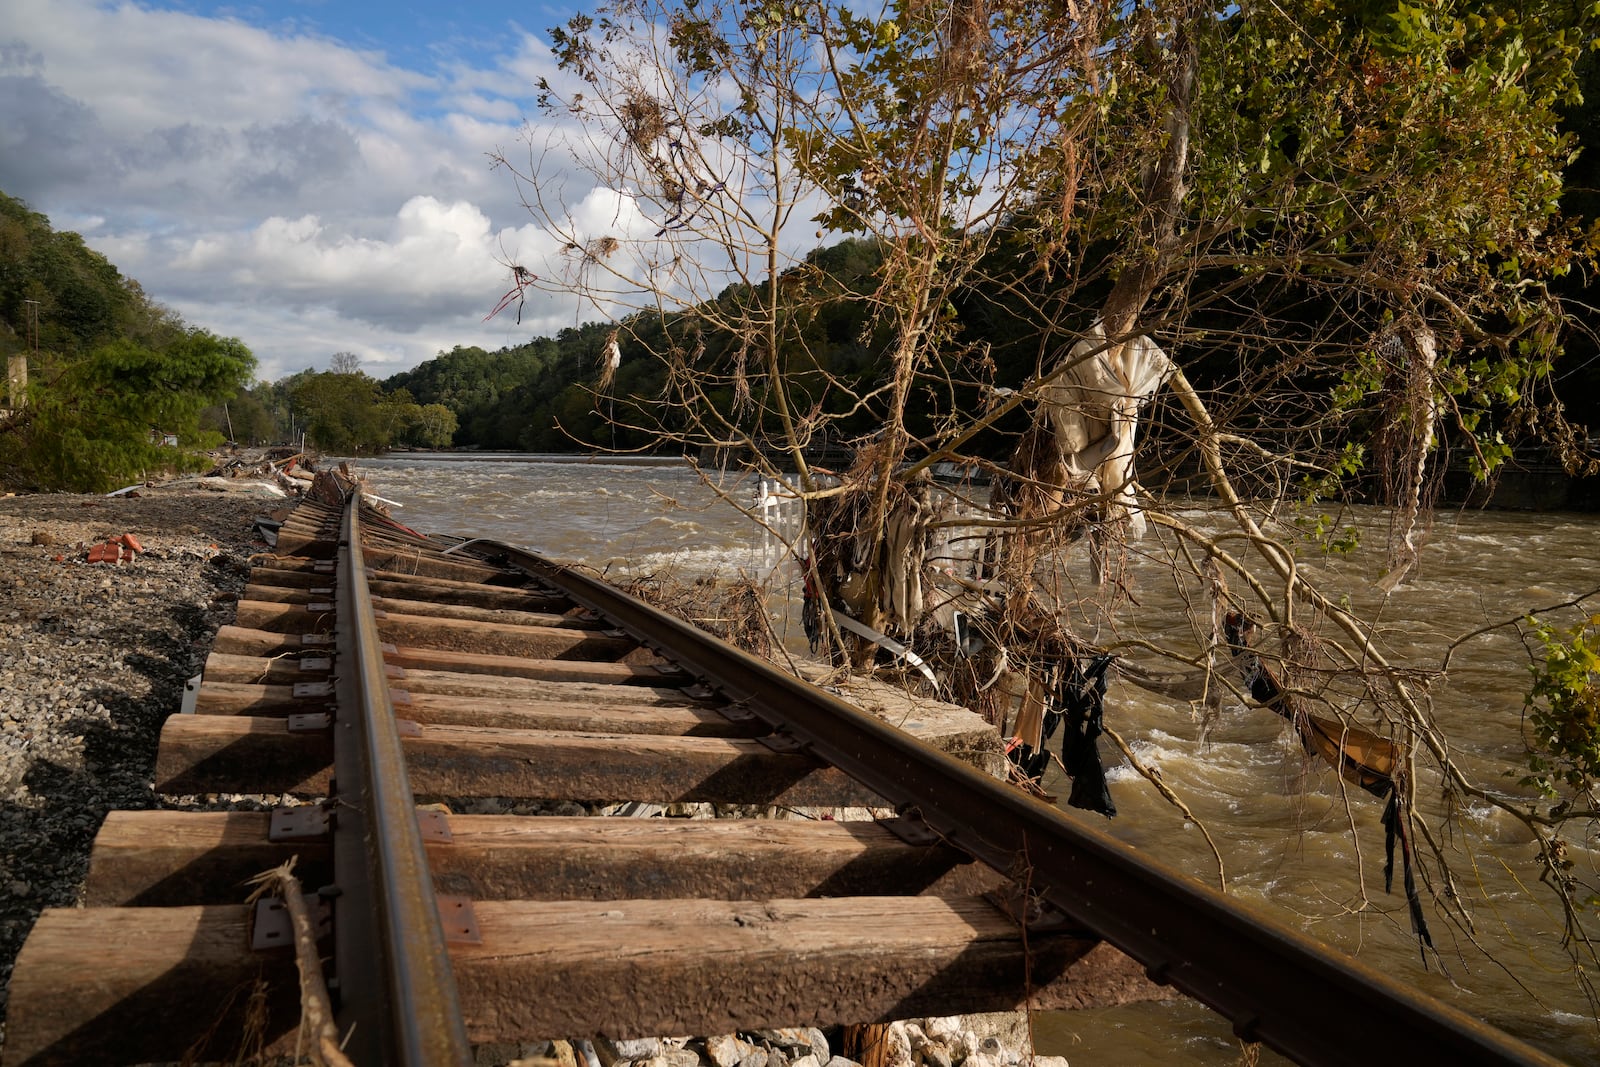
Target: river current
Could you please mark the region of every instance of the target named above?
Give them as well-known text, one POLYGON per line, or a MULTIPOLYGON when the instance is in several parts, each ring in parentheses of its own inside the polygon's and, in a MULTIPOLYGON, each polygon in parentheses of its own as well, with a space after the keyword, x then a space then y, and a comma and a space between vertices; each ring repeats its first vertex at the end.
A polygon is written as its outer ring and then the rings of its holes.
MULTIPOLYGON (((1443 840, 1480 946, 1430 903, 1426 908, 1438 955, 1424 961, 1408 923, 1403 895, 1384 893, 1381 805, 1363 793, 1343 790, 1331 769, 1305 763, 1294 735, 1270 712, 1233 705, 1205 733, 1189 706, 1116 682, 1107 697, 1106 719, 1146 765, 1154 766, 1216 839, 1231 894, 1407 984, 1447 1001, 1572 1063, 1600 1063, 1600 1031, 1560 946, 1562 916, 1554 895, 1539 883, 1533 839, 1515 820, 1475 801, 1460 810, 1443 840)), ((398 455, 354 463, 374 493, 399 503, 395 518, 423 532, 489 537, 618 573, 748 574, 792 591, 795 571, 745 517, 682 465, 572 462, 570 457, 398 455)), ((1439 511, 1433 518, 1416 576, 1387 599, 1372 586, 1372 559, 1306 560, 1321 589, 1379 621, 1390 660, 1437 670, 1449 644, 1461 635, 1600 588, 1594 518, 1574 515, 1439 511)), ((1460 764, 1477 783, 1514 793, 1522 768, 1520 727, 1530 659, 1516 628, 1499 628, 1462 643, 1451 655, 1448 674, 1431 683, 1432 712, 1460 764)), ((1067 1056, 1076 1064, 1234 1064, 1241 1052, 1225 1021, 1197 1004, 1181 1001, 1040 1016, 1034 1023, 1038 1051, 1067 1056)), ((1219 864, 1202 836, 1102 740, 1118 816, 1068 812, 1214 887, 1219 864)), ((1160 556, 1171 547, 1155 529, 1139 547, 1128 633, 1165 638, 1190 626, 1160 556)), ((1591 825, 1587 837, 1567 840, 1575 874, 1593 886, 1600 868, 1600 841, 1591 825)), ((746 506, 758 497, 756 484, 730 476, 721 493, 746 506)), ((1423 772, 1418 806, 1431 816, 1439 812, 1437 777, 1423 772)), ((805 644, 779 598, 774 621, 794 649, 805 644)), ((1186 522, 1204 527, 1207 503, 1168 503, 1186 522)), ((1382 515, 1357 510, 1345 517, 1381 536, 1382 515)), ((1549 617, 1568 626, 1579 616, 1570 608, 1549 617)), ((1360 1020, 1329 1019, 1329 1026, 1359 1026, 1360 1020)), ((1263 1064, 1285 1062, 1263 1051, 1263 1064)), ((1583 607, 1600 611, 1600 596, 1583 607)))

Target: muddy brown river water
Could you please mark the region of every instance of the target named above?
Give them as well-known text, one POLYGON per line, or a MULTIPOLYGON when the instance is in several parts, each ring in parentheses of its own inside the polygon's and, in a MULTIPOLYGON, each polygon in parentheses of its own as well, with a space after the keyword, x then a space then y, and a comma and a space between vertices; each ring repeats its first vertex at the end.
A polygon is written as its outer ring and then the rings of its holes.
MULTIPOLYGON (((1381 806, 1364 794, 1345 792, 1330 769, 1304 765, 1297 741, 1274 714, 1233 703, 1205 735, 1190 707, 1118 682, 1107 697, 1106 718, 1146 764, 1154 766, 1216 838, 1231 893, 1374 967, 1575 1063, 1600 1063, 1600 1030, 1560 945, 1562 917, 1553 894, 1539 884, 1532 838, 1515 820, 1484 804, 1468 803, 1442 833, 1480 948, 1436 907, 1427 910, 1439 956, 1423 962, 1409 928, 1402 896, 1384 893, 1381 806)), ((738 513, 683 467, 516 457, 399 455, 355 464, 377 494, 402 503, 394 517, 420 530, 492 537, 616 571, 694 575, 741 570, 791 588, 794 573, 738 513)), ((1374 555, 1329 560, 1309 554, 1304 565, 1326 593, 1379 620, 1386 655, 1411 666, 1436 670, 1449 643, 1461 634, 1600 589, 1597 519, 1578 515, 1442 511, 1435 515, 1416 577, 1387 599, 1373 586, 1374 555)), ((1432 713, 1469 777, 1492 789, 1513 793, 1522 758, 1521 719, 1530 656, 1514 627, 1469 640, 1453 653, 1448 674, 1431 683, 1432 713)), ((1190 1001, 1041 1016, 1034 1024, 1038 1049, 1083 1064, 1236 1064, 1241 1053, 1224 1020, 1190 1001)), ((1203 837, 1103 742, 1118 812, 1116 819, 1069 812, 1213 886, 1218 863, 1203 837)), ((1139 547, 1134 574, 1138 606, 1127 608, 1115 636, 1194 641, 1162 558, 1173 546, 1154 530, 1139 547)), ((1593 885, 1600 879, 1600 827, 1567 840, 1577 874, 1593 885)), ((1433 819, 1441 814, 1437 775, 1419 778, 1419 808, 1433 819)), ((1195 526, 1221 528, 1202 501, 1167 505, 1195 526)), ((1348 517, 1380 542, 1383 516, 1358 510, 1348 517)), ((743 503, 755 499, 756 485, 731 479, 724 490, 743 503)), ((804 642, 779 613, 793 647, 804 642)), ((1569 624, 1579 616, 1570 609, 1551 618, 1569 624)), ((1329 1026, 1359 1025, 1359 1020, 1329 1020, 1329 1026)), ((1600 612, 1600 596, 1584 606, 1600 612)), ((1260 1063, 1283 1062, 1263 1052, 1260 1063)))

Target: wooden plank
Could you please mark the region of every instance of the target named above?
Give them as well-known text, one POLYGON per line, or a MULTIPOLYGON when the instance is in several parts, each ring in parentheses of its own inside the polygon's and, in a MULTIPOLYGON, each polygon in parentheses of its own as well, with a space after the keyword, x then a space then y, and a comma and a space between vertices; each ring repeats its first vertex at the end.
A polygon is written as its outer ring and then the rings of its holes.
POLYGON ((256 557, 250 575, 247 590, 270 589, 285 592, 333 585, 334 574, 315 571, 311 566, 311 561, 276 557, 256 557))
POLYGON ((397 644, 394 651, 385 654, 386 663, 404 668, 514 677, 631 685, 689 685, 695 679, 664 660, 654 664, 545 659, 430 648, 397 644))
POLYGON ((301 634, 272 632, 239 625, 226 625, 220 627, 213 642, 213 652, 243 656, 266 657, 307 652, 328 654, 331 644, 310 644, 303 642, 301 634))
POLYGON ((475 906, 484 943, 451 949, 469 1034, 478 1042, 545 1035, 637 1037, 661 1034, 711 1034, 775 1026, 855 1024, 960 1012, 1008 1010, 1029 1001, 1038 1009, 1108 1004, 1172 995, 1144 979, 1141 968, 1116 951, 1093 953, 1098 941, 1072 933, 1031 933, 1026 944, 1012 921, 983 899, 853 897, 844 899, 721 901, 484 902, 475 906))
MULTIPOLYGON (((468 562, 459 557, 445 557, 437 547, 408 537, 367 529, 364 538, 364 558, 367 566, 406 577, 422 576, 474 583, 509 582, 520 585, 526 577, 476 562, 468 562)), ((304 560, 299 566, 309 566, 310 561, 331 559, 336 554, 338 535, 338 518, 316 519, 300 516, 298 511, 279 531, 275 556, 304 560)))
POLYGON ((299 1022, 298 993, 293 958, 286 953, 256 954, 249 951, 249 909, 241 906, 214 908, 45 909, 20 952, 10 983, 4 1065, 113 1064, 175 1061, 196 1045, 194 1062, 235 1061, 245 1028, 244 1017, 257 982, 267 983, 263 1039, 268 1043, 292 1033, 299 1022))
POLYGON ((600 629, 608 625, 585 617, 568 616, 559 612, 519 610, 479 607, 440 601, 406 600, 374 596, 374 606, 392 615, 410 615, 438 619, 447 619, 475 622, 496 626, 545 626, 556 625, 584 629, 600 629))
POLYGON ((94 840, 85 887, 85 904, 91 907, 132 906, 165 906, 244 903, 250 892, 246 881, 297 856, 296 873, 312 889, 332 881, 330 848, 325 841, 305 840, 275 843, 268 839, 270 815, 262 812, 146 811, 110 811, 94 840))
MULTIPOLYGON (((331 606, 315 611, 309 610, 310 604, 282 604, 242 599, 237 603, 236 626, 277 633, 298 634, 332 632, 336 616, 331 606)), ((332 605, 331 598, 317 603, 332 605)))
POLYGON ((368 566, 408 576, 416 575, 484 583, 490 583, 503 578, 509 573, 492 567, 459 562, 457 557, 441 558, 438 553, 421 549, 401 549, 374 547, 364 549, 363 556, 368 566))
POLYGON ((292 685, 300 682, 327 680, 330 672, 328 668, 309 670, 302 669, 302 662, 329 662, 331 654, 329 649, 309 649, 301 650, 297 648, 293 653, 270 656, 246 656, 213 651, 207 658, 203 670, 204 684, 216 682, 239 684, 268 685, 292 685))
POLYGON ((546 626, 511 626, 409 615, 390 614, 378 620, 379 631, 385 641, 425 647, 548 659, 559 658, 617 659, 638 645, 630 638, 608 636, 600 631, 554 624, 546 626))
MULTIPOLYGON (((738 1029, 879 1022, 898 1018, 1012 1008, 1030 998, 1035 1008, 1097 1006, 1171 995, 1145 980, 1134 961, 1077 934, 1033 932, 1025 941, 1010 921, 983 900, 889 897, 824 900, 715 901, 479 902, 474 907, 484 943, 451 947, 451 956, 471 1040, 482 1043, 569 1037, 723 1033, 738 1029)), ((45 911, 21 953, 11 984, 5 1064, 171 1061, 211 1029, 224 1041, 239 1032, 229 1012, 258 976, 272 983, 270 1037, 283 1038, 293 1026, 295 981, 288 957, 253 954, 247 946, 247 908, 217 907, 56 909, 45 911)))
MULTIPOLYGON (((687 702, 680 689, 693 681, 693 677, 678 670, 611 662, 599 663, 490 656, 406 647, 385 655, 386 662, 395 669, 390 683, 411 692, 453 693, 458 695, 529 691, 530 683, 583 686, 586 691, 599 693, 615 687, 627 687, 630 695, 612 698, 633 701, 633 689, 646 694, 641 701, 662 703, 687 702)), ((329 650, 285 644, 281 635, 235 628, 226 645, 237 648, 242 641, 257 641, 277 652, 267 655, 246 655, 214 650, 205 661, 204 676, 207 682, 286 685, 325 678, 327 671, 304 671, 299 664, 303 657, 328 658, 329 650)))
MULTIPOLYGON (((429 845, 429 860, 438 890, 484 900, 667 899, 686 896, 728 900, 857 895, 975 894, 1000 885, 1001 877, 946 847, 908 845, 879 823, 823 820, 714 820, 450 815, 451 843, 429 845)), ((296 855, 301 881, 314 888, 331 880, 327 845, 320 841, 269 842, 266 812, 111 812, 95 840, 85 892, 89 906, 174 906, 241 902, 247 879, 296 855)))
MULTIPOLYGON (((767 731, 753 723, 735 723, 711 707, 684 700, 651 701, 648 690, 619 687, 578 687, 581 699, 570 699, 556 683, 543 692, 555 699, 512 699, 477 696, 409 694, 396 706, 399 716, 424 724, 494 727, 510 730, 552 730, 631 734, 748 737, 767 731), (642 693, 642 700, 630 699, 635 692, 642 693)), ((322 711, 333 701, 330 696, 296 696, 293 684, 263 685, 206 681, 198 689, 195 712, 202 715, 248 715, 282 717, 298 713, 322 711)))
POLYGON ((266 603, 289 604, 304 604, 316 601, 326 602, 332 599, 333 594, 325 591, 333 586, 333 576, 322 576, 325 580, 321 587, 324 591, 313 593, 311 589, 320 588, 313 584, 290 587, 259 583, 253 578, 240 595, 242 600, 266 603))
MULTIPOLYGON (((732 738, 597 734, 511 730, 442 725, 425 727, 419 736, 404 738, 411 787, 419 795, 443 797, 495 796, 534 800, 705 802, 813 807, 882 806, 882 799, 838 771, 803 755, 774 752, 757 741, 732 738)), ((288 734, 283 720, 251 716, 176 715, 163 725, 156 770, 156 790, 172 794, 231 792, 320 796, 326 793, 330 745, 325 734, 288 734)))
POLYGON ((393 578, 375 575, 369 579, 369 587, 374 596, 403 600, 427 600, 488 609, 564 613, 573 607, 571 601, 561 596, 515 588, 433 580, 393 578))
POLYGON ((243 716, 170 715, 162 727, 155 772, 155 790, 170 794, 230 792, 288 793, 299 796, 326 796, 332 760, 332 738, 326 733, 288 734, 285 719, 243 716))
POLYGON ((415 701, 422 694, 443 699, 449 697, 469 697, 498 700, 562 701, 572 703, 644 706, 705 706, 706 702, 687 696, 681 688, 672 688, 527 678, 512 678, 398 668, 390 677, 390 687, 407 691, 415 701))

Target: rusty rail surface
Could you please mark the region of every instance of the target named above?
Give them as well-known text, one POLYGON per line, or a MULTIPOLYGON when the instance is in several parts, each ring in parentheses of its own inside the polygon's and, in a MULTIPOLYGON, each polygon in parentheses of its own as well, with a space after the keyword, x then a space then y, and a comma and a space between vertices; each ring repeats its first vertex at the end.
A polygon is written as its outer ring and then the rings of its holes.
POLYGON ((450 965, 430 868, 420 833, 395 711, 390 695, 362 547, 359 494, 351 494, 341 521, 337 574, 336 631, 338 709, 334 723, 334 780, 342 785, 332 816, 335 885, 341 889, 332 906, 337 947, 334 968, 340 994, 339 1026, 355 1044, 345 1049, 356 1062, 425 1067, 466 1066, 473 1062, 450 965))
POLYGON ((344 1050, 357 1065, 473 1063, 472 1041, 697 1033, 815 1021, 858 1023, 1041 1003, 1090 1003, 1074 982, 1165 983, 1222 1013, 1241 1039, 1263 1042, 1300 1063, 1338 1066, 1369 1060, 1547 1065, 1554 1059, 1262 916, 925 743, 578 570, 498 542, 427 540, 381 517, 363 524, 358 493, 341 510, 302 504, 282 530, 290 547, 260 563, 261 590, 208 663, 199 715, 172 715, 163 729, 156 789, 181 796, 225 790, 310 798, 277 814, 325 814, 331 835, 268 836, 266 814, 149 811, 109 819, 96 841, 84 908, 46 911, 23 950, 13 977, 4 1065, 177 1060, 220 1027, 291 1044, 298 1016, 292 954, 250 949, 252 915, 236 895, 241 880, 291 855, 334 916, 329 969, 344 1050), (858 823, 569 819, 444 814, 445 834, 421 834, 416 796, 502 796, 541 801, 703 801, 830 807, 888 804, 898 818, 858 823), (476 885, 480 940, 449 936, 440 919, 438 887, 476 885), (759 932, 766 927, 832 936, 837 956, 809 956, 797 975, 759 932), (692 957, 697 941, 742 936, 748 930, 775 992, 723 958, 692 957), (570 852, 567 836, 619 832, 654 866, 570 852), (694 921, 650 948, 668 979, 644 996, 636 943, 686 914, 694 921), (886 964, 884 924, 863 940, 860 923, 902 916, 913 931, 886 964), (680 855, 687 829, 727 844, 715 861, 680 855), (1010 878, 1010 910, 1027 932, 980 895, 1003 883, 1010 878), (451 854, 449 826, 483 851, 451 854), (931 950, 923 923, 958 932, 931 950), (319 577, 336 557, 335 590, 319 577), (237 1002, 251 988, 260 1011, 237 1002), (516 837, 527 854, 505 860, 516 837), (777 859, 750 859, 758 844, 777 859))

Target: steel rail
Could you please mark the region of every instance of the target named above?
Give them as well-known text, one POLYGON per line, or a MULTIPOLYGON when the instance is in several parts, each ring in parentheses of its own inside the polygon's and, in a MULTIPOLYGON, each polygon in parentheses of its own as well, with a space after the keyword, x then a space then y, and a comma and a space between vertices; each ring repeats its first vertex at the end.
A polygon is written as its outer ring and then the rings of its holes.
POLYGON ((338 1026, 350 1038, 346 1050, 356 1064, 446 1067, 473 1063, 451 967, 389 690, 362 549, 359 491, 346 499, 340 530, 336 594, 336 686, 338 712, 333 724, 335 757, 334 864, 335 969, 339 994, 338 1026))
POLYGON ((947 841, 1023 885, 1086 929, 1144 964, 1150 977, 1177 989, 1224 1015, 1242 1040, 1260 1041, 1301 1064, 1341 1067, 1366 1061, 1554 1065, 1560 1061, 1451 1006, 1446 1005, 1200 883, 931 747, 828 694, 588 576, 508 545, 477 545, 480 555, 509 562, 615 624, 805 746, 806 750, 871 788, 905 814, 916 814, 947 841))

